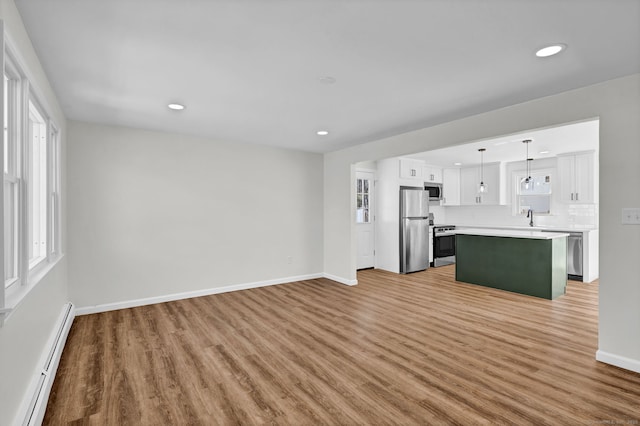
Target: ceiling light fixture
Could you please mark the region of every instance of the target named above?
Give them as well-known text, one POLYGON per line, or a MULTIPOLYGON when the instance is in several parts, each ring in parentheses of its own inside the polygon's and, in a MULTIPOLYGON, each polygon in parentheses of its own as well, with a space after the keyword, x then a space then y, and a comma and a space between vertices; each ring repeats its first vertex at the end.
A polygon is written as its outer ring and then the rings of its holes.
POLYGON ((325 136, 329 134, 329 132, 325 130, 319 130, 318 132, 317 130, 317 135, 321 136, 325 136))
POLYGON ((321 76, 323 77, 319 77, 318 79, 320 83, 330 85, 328 84, 333 84, 337 81, 336 80, 334 77, 328 76, 321 76))
POLYGON ((454 166, 460 166, 463 164, 460 162, 456 162, 452 164, 454 164, 454 166))
POLYGON ((548 150, 542 150, 544 151, 540 151, 539 154, 548 154, 551 152, 548 150))
POLYGON ((483 174, 483 155, 486 150, 485 148, 481 148, 477 150, 480 152, 481 156, 481 181, 479 185, 478 186, 478 193, 484 193, 488 192, 488 188, 486 184, 484 183, 483 174))
POLYGON ((168 108, 172 110, 177 111, 184 110, 185 108, 186 107, 182 104, 176 103, 170 103, 169 105, 168 103, 168 108))
POLYGON ((530 173, 530 162, 534 159, 530 158, 529 159, 528 151, 529 143, 533 142, 532 141, 531 139, 527 139, 522 141, 526 146, 526 171, 527 177, 521 180, 521 189, 524 190, 529 190, 531 187, 532 183, 532 179, 530 173))
POLYGON ((549 57, 557 54, 564 50, 567 46, 564 44, 559 43, 561 44, 558 44, 550 45, 540 49, 536 52, 536 56, 539 57, 549 57))

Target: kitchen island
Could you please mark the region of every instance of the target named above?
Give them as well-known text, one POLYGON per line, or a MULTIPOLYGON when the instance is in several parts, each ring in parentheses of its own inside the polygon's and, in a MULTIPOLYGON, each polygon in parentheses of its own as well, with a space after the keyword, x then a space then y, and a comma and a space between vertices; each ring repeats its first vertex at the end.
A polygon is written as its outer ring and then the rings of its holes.
POLYGON ((456 280, 548 299, 555 299, 565 293, 567 278, 567 238, 569 234, 534 231, 495 229, 479 229, 473 228, 456 230, 456 280))

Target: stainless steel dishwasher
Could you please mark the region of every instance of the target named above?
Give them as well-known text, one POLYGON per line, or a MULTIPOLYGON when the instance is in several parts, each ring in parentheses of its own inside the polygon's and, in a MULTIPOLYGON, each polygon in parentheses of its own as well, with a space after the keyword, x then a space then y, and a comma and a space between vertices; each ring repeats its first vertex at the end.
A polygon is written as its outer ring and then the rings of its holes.
POLYGON ((583 232, 555 231, 544 230, 543 232, 569 233, 567 244, 567 269, 568 279, 572 280, 583 281, 583 232))

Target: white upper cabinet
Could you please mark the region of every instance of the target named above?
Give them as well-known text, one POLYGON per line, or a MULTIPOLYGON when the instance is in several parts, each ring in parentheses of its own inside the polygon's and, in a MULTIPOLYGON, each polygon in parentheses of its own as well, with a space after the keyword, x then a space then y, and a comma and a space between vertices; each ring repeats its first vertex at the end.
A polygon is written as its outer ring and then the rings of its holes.
POLYGON ((444 168, 443 171, 443 195, 442 206, 455 206, 460 205, 460 168, 444 168))
POLYGON ((480 181, 480 167, 466 167, 461 169, 460 170, 460 205, 474 205, 479 203, 477 187, 480 181))
POLYGON ((418 160, 406 159, 400 159, 400 178, 407 179, 414 179, 418 182, 422 183, 424 182, 423 173, 423 162, 418 160))
POLYGON ((558 156, 558 169, 560 180, 560 197, 562 202, 569 203, 574 203, 591 204, 595 202, 595 181, 594 177, 595 173, 594 152, 587 152, 558 156))
POLYGON ((443 169, 433 166, 423 166, 423 177, 425 182, 443 183, 443 169))
POLYGON ((468 167, 460 169, 460 205, 475 205, 479 204, 490 205, 498 205, 503 203, 505 198, 505 186, 502 177, 502 170, 503 166, 499 163, 493 163, 489 164, 485 164, 481 173, 481 167, 468 167), (483 175, 483 181, 487 188, 487 192, 481 194, 477 191, 481 180, 481 175, 483 175))

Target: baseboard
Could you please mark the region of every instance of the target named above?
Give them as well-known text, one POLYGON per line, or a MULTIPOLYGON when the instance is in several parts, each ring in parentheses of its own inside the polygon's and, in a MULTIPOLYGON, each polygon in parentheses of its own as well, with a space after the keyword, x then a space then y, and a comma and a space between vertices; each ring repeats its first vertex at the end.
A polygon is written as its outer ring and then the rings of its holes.
POLYGON ((89 306, 75 308, 75 315, 78 316, 148 305, 210 295, 275 285, 320 278, 326 278, 347 285, 352 286, 357 284, 357 280, 349 280, 326 273, 317 273, 270 280, 219 287, 152 297, 104 304, 89 306))
POLYGON ((596 351, 596 360, 605 363, 628 370, 640 373, 640 360, 637 360, 625 357, 600 350, 596 351))
POLYGON ((75 310, 72 303, 65 304, 61 313, 43 351, 38 368, 21 407, 17 418, 23 418, 22 425, 40 425, 44 417, 50 392, 52 387, 63 350, 72 324, 75 316, 75 310))
POLYGON ((210 295, 249 289, 313 279, 321 278, 325 275, 321 273, 317 273, 270 280, 239 284, 192 291, 132 300, 76 308, 76 315, 84 315, 110 311, 148 305, 210 295))
POLYGON ((357 279, 350 280, 330 274, 324 272, 323 277, 335 281, 342 284, 350 286, 354 286, 358 284, 358 283, 357 279))

